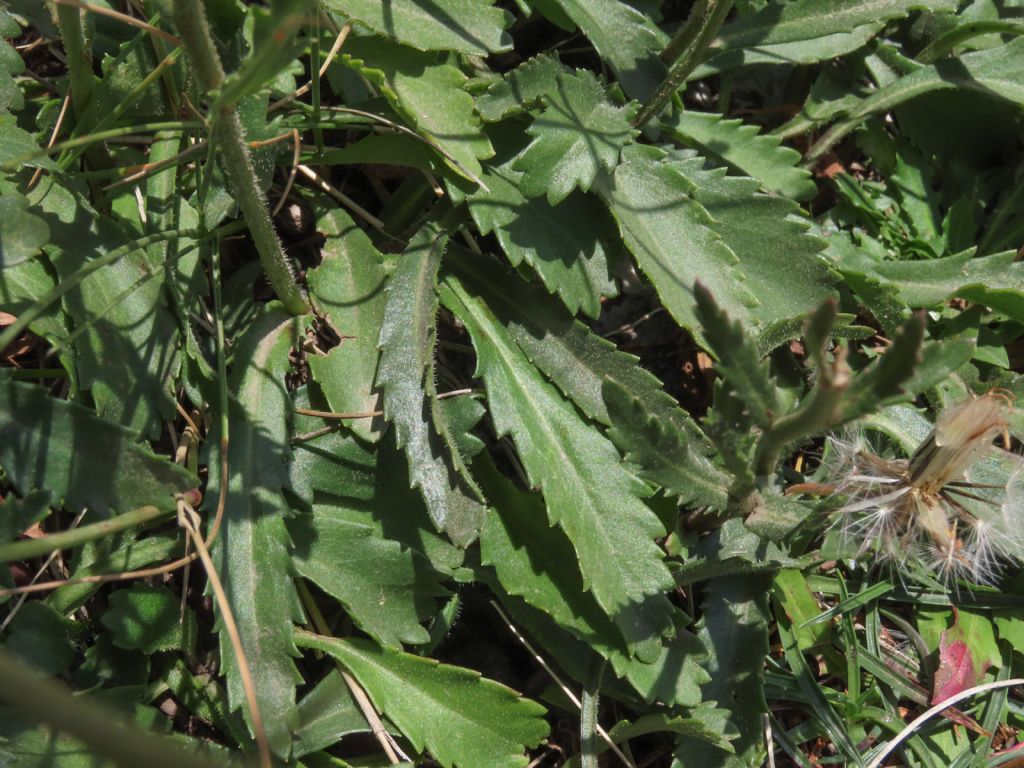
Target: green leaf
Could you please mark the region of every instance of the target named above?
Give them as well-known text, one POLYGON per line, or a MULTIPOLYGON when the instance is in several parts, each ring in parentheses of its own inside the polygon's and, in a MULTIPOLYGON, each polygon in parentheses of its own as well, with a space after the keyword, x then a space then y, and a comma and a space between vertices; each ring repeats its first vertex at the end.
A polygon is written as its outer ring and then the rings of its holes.
POLYGON ((552 57, 545 55, 537 55, 507 73, 499 80, 490 86, 486 92, 478 97, 476 102, 477 110, 484 121, 495 122, 542 104, 543 97, 554 90, 557 75, 567 71, 566 67, 552 57))
POLYGON ((523 748, 535 746, 549 733, 542 707, 499 684, 482 678, 475 672, 398 651, 381 648, 366 640, 327 638, 299 630, 295 634, 296 642, 302 646, 327 653, 341 662, 358 681, 378 709, 391 720, 418 750, 426 749, 444 766, 472 767, 485 765, 497 768, 523 768, 528 762, 523 748))
POLYGON ((748 47, 728 48, 721 51, 715 47, 710 50, 711 57, 693 71, 688 80, 697 80, 744 66, 757 64, 780 65, 799 65, 831 60, 858 50, 868 44, 885 26, 884 22, 871 22, 854 28, 847 32, 839 32, 809 39, 748 47))
POLYGON ((693 451, 688 434, 659 417, 645 406, 644 402, 616 380, 607 379, 602 390, 612 424, 608 437, 625 453, 626 460, 636 467, 640 476, 659 485, 671 494, 679 496, 680 502, 686 505, 708 506, 724 512, 728 502, 729 478, 706 459, 693 451))
POLYGON ((927 93, 938 90, 961 89, 1002 99, 1017 105, 1024 105, 1024 38, 1019 37, 1005 45, 941 60, 931 66, 921 68, 881 87, 850 110, 848 115, 832 127, 807 153, 810 158, 818 157, 871 115, 887 112, 900 104, 927 93))
POLYGON ((468 78, 456 67, 437 54, 425 53, 376 37, 350 37, 341 51, 341 60, 358 71, 379 88, 397 112, 434 146, 442 149, 445 160, 455 171, 475 180, 482 171, 479 159, 493 156, 493 149, 482 131, 472 97, 462 89, 468 78))
MULTIPOLYGON (((341 209, 335 208, 318 220, 318 228, 326 237, 321 265, 307 274, 310 296, 341 341, 325 355, 310 355, 308 361, 313 378, 319 385, 332 411, 344 413, 360 413, 376 411, 380 406, 380 394, 374 387, 378 354, 377 345, 385 310, 385 273, 381 264, 381 257, 368 238, 341 209)), ((364 439, 375 441, 379 438, 380 425, 375 419, 355 419, 348 423, 351 430, 364 439)))
POLYGON ((798 210, 793 202, 757 194, 754 180, 724 176, 724 170, 703 172, 697 159, 680 163, 662 162, 666 155, 657 148, 634 145, 623 149, 623 160, 610 178, 598 181, 598 192, 609 204, 624 240, 642 270, 653 283, 665 307, 677 321, 695 333, 697 329, 692 288, 698 277, 733 316, 751 328, 805 315, 831 293, 830 277, 816 253, 824 244, 806 234, 806 224, 788 217, 798 210))
MULTIPOLYGON (((289 354, 299 335, 298 322, 276 307, 265 311, 236 342, 234 365, 228 384, 233 395, 229 412, 230 437, 228 486, 222 526, 213 551, 214 562, 223 583, 252 675, 258 681, 256 695, 272 752, 285 759, 289 755, 298 718, 295 700, 297 673, 292 657, 299 655, 292 641, 290 621, 302 619, 302 611, 292 583, 294 568, 289 551, 290 539, 282 517, 289 511, 281 490, 286 484, 291 400, 285 388, 285 376, 290 370, 289 354)), ((227 635, 220 627, 220 652, 232 708, 239 709, 245 700, 238 664, 227 635)), ((218 461, 210 461, 210 488, 205 499, 208 507, 216 503, 222 481, 218 461)), ((245 708, 246 720, 252 728, 250 712, 245 708)))
POLYGON ((955 12, 958 6, 958 0, 837 0, 824 4, 817 0, 796 0, 788 3, 776 2, 770 3, 758 12, 740 18, 724 26, 715 42, 715 48, 731 48, 789 43, 848 32, 867 24, 905 17, 912 10, 946 11, 955 12))
POLYGON ((666 639, 661 655, 649 664, 630 658, 621 634, 590 594, 585 593, 571 544, 562 532, 549 528, 544 512, 543 501, 539 494, 521 491, 500 475, 488 459, 481 459, 477 465, 494 506, 481 533, 481 561, 494 567, 501 585, 510 594, 520 596, 609 661, 617 675, 629 681, 647 702, 660 701, 667 705, 696 706, 701 700, 699 686, 708 680, 697 662, 706 653, 699 641, 678 622, 675 636, 666 639))
POLYGON ((421 50, 451 50, 484 56, 488 54, 508 50, 512 47, 512 41, 505 29, 508 23, 507 12, 493 6, 493 0, 446 0, 442 3, 437 0, 392 0, 386 4, 375 0, 328 0, 328 7, 364 24, 379 34, 421 50))
POLYGON ((730 319, 729 315, 718 305, 710 292, 699 281, 694 288, 697 316, 712 351, 718 359, 718 367, 724 380, 744 405, 754 422, 765 429, 782 413, 777 390, 772 380, 766 363, 762 361, 754 343, 746 334, 741 323, 730 319))
POLYGON ((5 270, 34 258, 48 241, 50 233, 45 221, 29 212, 27 199, 15 190, 6 187, 0 201, 0 270, 5 270))
POLYGON ((8 494, 0 503, 0 542, 7 542, 12 540, 32 526, 32 524, 46 517, 50 512, 50 506, 52 493, 48 491, 33 490, 26 493, 25 497, 19 499, 13 494, 8 494))
POLYGON ((139 583, 128 589, 120 589, 109 595, 110 606, 101 616, 101 622, 111 633, 114 644, 121 648, 142 651, 145 655, 170 650, 180 650, 187 654, 193 653, 197 635, 197 626, 194 612, 187 607, 182 617, 181 598, 165 587, 139 583))
POLYGON ((555 74, 553 89, 543 96, 544 109, 527 130, 535 138, 512 165, 512 169, 524 172, 519 188, 528 198, 546 194, 549 204, 554 205, 565 199, 575 187, 588 191, 600 170, 611 171, 618 162, 620 150, 636 133, 629 123, 636 109, 629 107, 616 107, 608 102, 604 89, 594 74, 586 70, 578 70, 573 74, 563 70, 555 74))
POLYGON ((727 175, 724 169, 710 169, 700 157, 694 157, 672 164, 692 185, 692 196, 714 220, 713 228, 741 262, 740 268, 756 298, 757 306, 751 307, 751 315, 758 325, 766 329, 789 318, 804 316, 834 294, 834 279, 821 253, 826 246, 825 241, 810 232, 811 222, 796 204, 788 200, 759 193, 752 179, 727 175))
POLYGON ((937 259, 914 261, 877 261, 859 249, 830 250, 837 267, 847 278, 863 286, 864 298, 869 300, 886 292, 896 296, 902 303, 911 308, 936 308, 955 296, 989 307, 1020 322, 1024 322, 1024 263, 1016 262, 1016 252, 1010 251, 973 259, 974 249, 937 259))
POLYGON ((435 326, 438 303, 436 284, 438 271, 449 234, 434 222, 428 222, 413 239, 392 273, 387 293, 386 311, 378 345, 381 351, 377 382, 383 391, 385 418, 394 423, 398 446, 405 450, 409 463, 409 483, 420 489, 432 519, 439 530, 446 531, 455 543, 466 546, 474 539, 482 521, 482 496, 462 464, 462 459, 450 444, 444 445, 431 414, 430 396, 434 394, 434 362, 435 326))
POLYGON ((297 759, 335 744, 348 734, 368 732, 370 728, 340 673, 332 669, 298 704, 300 723, 296 736, 294 755, 297 759))
POLYGON ((296 570, 338 600, 358 626, 382 645, 400 648, 402 643, 423 644, 429 640, 429 634, 421 625, 436 609, 434 598, 448 593, 441 585, 441 577, 418 551, 403 547, 399 542, 383 537, 364 513, 339 506, 315 505, 311 514, 302 514, 290 521, 288 527, 294 543, 292 554, 296 570))
POLYGON ((559 205, 551 206, 542 198, 527 198, 520 189, 522 175, 505 164, 489 168, 483 178, 490 191, 479 189, 467 198, 470 212, 482 235, 493 233, 512 265, 518 266, 525 261, 537 272, 549 292, 556 292, 571 312, 581 311, 595 318, 601 312, 601 297, 615 294, 616 287, 610 276, 609 253, 605 243, 612 241, 614 231, 606 212, 590 197, 578 192, 570 193, 559 205))
POLYGON ((6 629, 2 645, 5 650, 17 655, 21 660, 47 675, 56 675, 68 668, 75 659, 75 650, 71 642, 69 627, 74 626, 44 603, 37 601, 31 601, 23 604, 6 629))
MULTIPOLYGON (((364 500, 373 499, 375 490, 375 472, 378 458, 365 445, 345 430, 339 429, 335 420, 329 422, 313 417, 295 416, 295 432, 299 435, 315 432, 326 427, 332 430, 309 439, 293 440, 293 458, 288 466, 291 489, 299 499, 308 504, 313 503, 317 495, 322 494, 364 500)), ((307 407, 312 404, 297 390, 295 402, 296 407, 307 407)))
POLYGON ((666 68, 657 56, 668 40, 651 19, 620 0, 552 0, 587 37, 603 60, 607 62, 625 91, 631 98, 641 101, 648 99, 658 87, 666 74, 666 68))
POLYGON ((724 163, 733 169, 757 180, 764 189, 801 201, 813 198, 817 190, 808 170, 797 167, 802 155, 795 150, 781 145, 781 139, 770 134, 760 134, 760 127, 738 120, 727 120, 721 114, 677 110, 674 116, 662 124, 662 130, 676 140, 724 163))
POLYGON ((731 713, 730 721, 738 736, 732 744, 736 754, 726 754, 705 741, 686 737, 681 738, 674 753, 683 765, 724 766, 731 768, 743 768, 760 762, 763 745, 761 716, 766 710, 763 688, 764 660, 768 653, 768 611, 766 603, 767 584, 765 578, 752 575, 720 577, 709 582, 704 593, 699 636, 710 653, 703 665, 712 679, 702 689, 705 698, 714 701, 731 713))
MULTIPOLYGON (((688 711, 686 716, 672 716, 665 712, 660 712, 641 716, 631 723, 626 721, 619 722, 608 731, 610 737, 617 743, 652 733, 673 733, 706 741, 727 752, 734 752, 729 739, 735 738, 736 734, 731 732, 726 717, 727 713, 714 707, 713 703, 699 706, 688 711)), ((601 744, 602 752, 607 745, 601 744)))
POLYGON ((527 282, 507 268, 497 267, 487 259, 452 245, 453 258, 446 265, 476 295, 481 296, 527 356, 550 380, 590 418, 606 425, 612 424, 602 396, 603 382, 607 376, 624 385, 660 418, 700 440, 700 430, 669 394, 664 392, 661 381, 640 366, 636 357, 618 350, 614 344, 599 336, 546 296, 538 286, 527 282))
MULTIPOLYGON (((177 367, 178 322, 167 303, 164 264, 157 262, 143 250, 134 250, 115 262, 93 272, 63 296, 64 305, 81 335, 74 341, 81 386, 91 391, 99 415, 155 438, 163 431, 165 419, 174 415, 173 374, 177 367)), ((48 176, 28 195, 34 211, 50 228, 50 242, 44 247, 61 279, 66 279, 89 260, 104 255, 131 240, 131 235, 111 219, 94 212, 85 201, 48 176)))
POLYGON ((478 373, 486 383, 492 419, 498 435, 512 434, 530 481, 543 489, 551 523, 561 526, 573 544, 579 560, 585 588, 590 590, 607 614, 616 622, 634 653, 651 661, 660 649, 660 638, 670 627, 671 605, 660 592, 671 586, 671 577, 653 540, 665 533, 659 520, 639 499, 646 492, 641 482, 623 469, 616 449, 599 432, 582 421, 574 407, 561 397, 531 364, 489 308, 450 276, 442 287, 442 301, 468 327, 478 354, 478 373))
POLYGON ((197 479, 185 470, 137 444, 132 432, 95 416, 80 406, 48 397, 46 390, 35 385, 17 383, 0 376, 0 462, 10 482, 23 494, 37 488, 49 489, 71 509, 89 508, 102 515, 115 511, 122 512, 149 504, 165 509, 174 509, 174 494, 197 487, 197 479))

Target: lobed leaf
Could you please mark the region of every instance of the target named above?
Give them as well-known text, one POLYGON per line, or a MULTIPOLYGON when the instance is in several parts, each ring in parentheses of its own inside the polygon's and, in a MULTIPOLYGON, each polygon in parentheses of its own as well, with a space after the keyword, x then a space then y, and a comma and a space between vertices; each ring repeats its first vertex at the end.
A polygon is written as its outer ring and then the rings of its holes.
POLYGON ((513 267, 525 262, 534 269, 550 292, 556 292, 571 312, 582 311, 594 318, 600 313, 602 296, 614 295, 616 288, 610 274, 608 243, 613 232, 610 220, 597 202, 580 192, 573 192, 554 207, 542 198, 526 198, 520 187, 522 174, 511 169, 508 163, 489 168, 483 178, 490 191, 479 189, 467 198, 470 213, 482 234, 493 233, 513 267))
POLYGON ((707 506, 722 511, 727 508, 730 479, 703 456, 696 454, 685 431, 675 428, 646 407, 645 403, 614 379, 606 379, 602 391, 612 425, 608 436, 624 454, 626 460, 636 467, 639 476, 656 483, 669 493, 678 496, 681 504, 707 506))
POLYGON ((446 531, 455 543, 466 546, 474 539, 483 515, 482 496, 471 479, 453 445, 445 443, 437 430, 429 397, 434 394, 434 369, 435 324, 438 305, 436 278, 449 235, 434 222, 428 222, 413 239, 391 276, 378 346, 382 352, 376 381, 384 393, 384 416, 395 425, 398 446, 404 449, 409 462, 409 480, 411 487, 419 487, 437 529, 446 531))
POLYGON ((619 627, 633 652, 650 661, 658 653, 661 635, 670 629, 671 605, 660 592, 671 586, 671 578, 652 539, 665 533, 660 521, 640 500, 646 489, 622 467, 617 452, 606 438, 579 418, 578 412, 542 378, 485 303, 470 294, 456 278, 449 276, 442 286, 442 301, 468 327, 478 354, 478 373, 485 381, 492 418, 498 435, 512 434, 530 481, 542 487, 551 523, 560 525, 572 542, 578 556, 584 584, 619 627))
POLYGON ((741 323, 731 320, 727 313, 721 309, 710 292, 699 282, 695 285, 696 313, 711 350, 716 356, 723 379, 743 404, 755 423, 763 428, 768 427, 781 413, 777 389, 772 380, 766 363, 762 361, 754 343, 746 334, 741 323))
POLYGON ((594 74, 586 70, 578 70, 574 73, 559 71, 555 75, 551 90, 543 96, 544 109, 534 120, 527 130, 535 138, 512 164, 512 169, 524 173, 518 188, 529 198, 545 194, 549 203, 554 206, 563 200, 576 188, 588 191, 600 171, 611 171, 618 162, 620 149, 637 133, 629 124, 635 109, 610 105, 604 89, 594 74))
POLYGON ((523 748, 536 746, 548 733, 541 706, 497 683, 480 677, 479 673, 399 651, 382 648, 367 640, 331 638, 296 630, 295 641, 303 647, 327 653, 342 663, 359 682, 378 709, 391 720, 418 750, 426 749, 444 766, 472 767, 485 765, 497 768, 521 768, 529 762, 523 748))
POLYGON ((476 99, 477 110, 484 121, 495 122, 542 105, 543 97, 554 90, 557 75, 567 72, 567 68, 555 59, 542 54, 528 60, 508 72, 476 99))

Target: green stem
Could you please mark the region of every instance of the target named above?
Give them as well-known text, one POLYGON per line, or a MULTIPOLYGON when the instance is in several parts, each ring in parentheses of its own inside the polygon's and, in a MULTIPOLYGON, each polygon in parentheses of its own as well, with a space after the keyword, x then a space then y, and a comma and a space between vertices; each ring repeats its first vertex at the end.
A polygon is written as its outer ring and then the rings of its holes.
POLYGON ((607 662, 599 658, 592 661, 592 667, 582 691, 581 702, 581 768, 598 768, 598 757, 602 750, 598 729, 599 693, 607 662))
POLYGON ((187 750, 173 740, 123 724, 122 716, 93 699, 74 697, 65 687, 30 670, 10 652, 0 649, 0 700, 13 706, 19 717, 32 722, 44 723, 83 742, 91 752, 109 758, 118 765, 127 767, 145 765, 149 768, 215 768, 220 764, 193 750, 187 750))
MULTIPOLYGON (((80 9, 58 3, 56 7, 58 26, 66 55, 72 106, 78 122, 76 130, 89 130, 88 110, 91 104, 93 87, 92 56, 83 28, 80 9)), ((112 166, 112 161, 104 145, 100 144, 88 147, 86 155, 91 165, 98 168, 104 168, 112 166)))
POLYGON ((706 17, 708 0, 696 0, 687 19, 659 56, 669 66, 673 65, 685 51, 692 45, 699 33, 706 17))
POLYGON ((755 451, 753 463, 754 473, 762 487, 773 475, 782 450, 791 443, 801 438, 825 432, 834 422, 837 407, 846 388, 844 384, 829 386, 819 384, 812 394, 810 402, 804 407, 777 420, 762 436, 755 451))
POLYGON ((80 9, 59 3, 56 7, 58 24, 67 61, 67 65, 70 82, 72 106, 77 117, 81 117, 85 114, 90 104, 93 82, 91 58, 86 45, 84 31, 82 26, 80 9))
POLYGON ((39 538, 22 540, 0 545, 0 562, 8 562, 26 559, 59 550, 70 549, 105 536, 161 518, 170 516, 172 513, 153 506, 144 506, 110 519, 39 538))
MULTIPOLYGON (((309 312, 309 303, 295 280, 295 276, 272 224, 267 199, 257 181, 243 127, 236 110, 230 106, 216 114, 217 133, 226 171, 238 204, 251 232, 261 263, 270 283, 287 311, 297 316, 309 312)), ((202 0, 173 0, 175 24, 191 62, 200 87, 216 102, 216 95, 224 85, 225 73, 209 30, 202 0)))
POLYGON ((703 5, 704 12, 700 20, 689 19, 684 28, 684 42, 688 43, 687 47, 681 51, 679 59, 655 93, 642 108, 633 122, 634 127, 641 127, 658 113, 699 64, 732 7, 733 0, 707 0, 703 5), (688 30, 691 24, 699 30, 694 34, 688 30))

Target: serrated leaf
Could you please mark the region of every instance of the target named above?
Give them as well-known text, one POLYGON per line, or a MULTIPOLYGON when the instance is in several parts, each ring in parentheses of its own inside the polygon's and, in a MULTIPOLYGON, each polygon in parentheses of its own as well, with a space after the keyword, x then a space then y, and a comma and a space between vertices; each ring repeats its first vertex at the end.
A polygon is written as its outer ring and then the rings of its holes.
POLYGON ((716 708, 713 701, 687 711, 686 716, 672 716, 664 711, 642 716, 632 722, 622 721, 609 729, 609 736, 617 743, 651 733, 671 733, 704 740, 727 752, 734 751, 729 740, 737 735, 729 727, 726 711, 716 708))
POLYGON ((72 509, 88 508, 102 515, 115 511, 123 512, 149 504, 165 509, 174 509, 174 494, 197 487, 197 479, 182 468, 153 454, 150 450, 137 444, 135 433, 99 418, 80 406, 48 397, 46 390, 35 385, 16 383, 5 376, 0 378, 0 462, 10 482, 23 494, 34 488, 46 488, 72 509))
POLYGON ((642 102, 651 96, 665 77, 666 69, 658 56, 668 39, 652 20, 629 5, 618 0, 552 0, 587 37, 604 61, 608 62, 627 95, 642 102))
POLYGON ((729 120, 716 113, 705 113, 686 110, 677 112, 662 124, 662 130, 677 140, 727 164, 732 168, 758 181, 766 189, 800 201, 812 199, 818 190, 808 171, 797 166, 802 156, 795 150, 781 145, 781 139, 770 134, 761 134, 758 126, 746 124, 741 120, 729 120))
MULTIPOLYGON (((377 456, 347 431, 337 428, 337 422, 329 423, 319 418, 297 415, 295 419, 295 431, 298 437, 334 426, 332 430, 307 439, 293 440, 293 459, 288 465, 290 487, 297 497, 307 504, 312 504, 320 494, 363 500, 373 499, 375 491, 377 456)), ((295 396, 295 407, 308 407, 312 406, 300 389, 295 396)))
POLYGON ((549 203, 555 205, 565 199, 574 188, 588 191, 600 170, 609 171, 617 165, 620 150, 636 133, 629 123, 635 109, 615 106, 608 102, 604 89, 592 72, 578 69, 573 75, 564 70, 556 73, 553 89, 543 96, 544 108, 527 130, 535 138, 512 164, 512 170, 524 172, 519 187, 528 198, 545 194, 549 203))
POLYGON ((520 596, 609 661, 618 676, 628 680, 647 702, 659 701, 667 705, 695 706, 701 699, 699 687, 707 679, 697 662, 706 653, 695 637, 683 628, 683 620, 676 621, 676 636, 665 639, 663 652, 650 665, 630 658, 621 634, 590 594, 585 593, 571 544, 560 531, 550 529, 544 513, 543 500, 539 494, 520 491, 498 473, 488 458, 477 463, 493 506, 481 535, 481 561, 494 567, 501 584, 509 594, 520 596))
MULTIPOLYGON (((615 240, 614 226, 607 214, 595 200, 577 191, 569 194, 559 205, 551 206, 542 198, 527 198, 520 189, 523 174, 513 170, 508 159, 490 167, 483 178, 489 190, 479 189, 467 198, 469 210, 482 234, 494 234, 512 265, 517 266, 526 261, 537 273, 550 293, 557 292, 571 312, 582 311, 594 318, 601 312, 601 297, 616 294, 616 286, 611 277, 610 250, 606 244, 615 240)), ((516 147, 507 147, 495 137, 502 158, 516 151, 516 147)))
MULTIPOLYGON (((380 396, 374 385, 378 354, 377 346, 385 311, 385 273, 380 261, 381 257, 368 238, 341 209, 334 208, 318 221, 318 228, 326 237, 321 264, 306 275, 311 298, 340 339, 339 344, 324 355, 310 355, 308 361, 313 378, 319 385, 332 411, 344 413, 367 413, 380 409, 380 396)), ((348 427, 361 437, 372 442, 379 438, 381 425, 374 419, 353 419, 348 427)))
POLYGON ((618 382, 607 378, 602 391, 612 425, 608 435, 625 455, 626 460, 635 465, 640 476, 658 484, 668 492, 679 497, 682 504, 707 506, 724 511, 728 503, 728 489, 731 479, 692 450, 687 434, 659 418, 647 408, 640 398, 634 396, 618 382))
MULTIPOLYGON (((212 554, 238 628, 247 661, 257 685, 256 695, 272 752, 287 759, 292 746, 292 732, 298 725, 295 690, 298 675, 292 657, 299 655, 291 636, 291 622, 303 619, 292 581, 294 570, 289 552, 290 540, 283 518, 288 509, 281 489, 286 486, 289 429, 292 404, 285 387, 285 376, 290 369, 289 355, 299 335, 298 322, 276 306, 264 312, 235 344, 234 365, 228 384, 232 396, 230 410, 229 482, 221 529, 212 554)), ((241 708, 245 700, 238 664, 225 632, 220 628, 220 653, 228 684, 229 700, 233 709, 241 708)), ((219 461, 210 459, 210 484, 205 503, 211 513, 224 478, 220 475, 219 461)), ((252 728, 250 712, 245 708, 246 720, 252 728)))
POLYGON ((826 245, 825 241, 810 232, 811 222, 796 204, 788 200, 759 193, 755 182, 748 178, 726 175, 724 169, 710 169, 700 157, 685 159, 672 165, 693 184, 692 197, 714 218, 713 228, 741 262, 741 269, 756 297, 757 306, 751 308, 751 314, 759 326, 765 328, 789 318, 803 316, 815 309, 832 296, 834 279, 821 254, 826 245))
POLYGON ((578 413, 535 369, 482 300, 473 297, 455 278, 449 275, 442 288, 442 299, 468 328, 478 354, 478 373, 485 381, 492 418, 498 435, 511 434, 531 482, 543 488, 550 521, 565 530, 577 553, 585 587, 590 590, 607 614, 617 623, 633 652, 650 661, 658 653, 660 638, 670 627, 671 606, 661 592, 672 583, 653 538, 664 534, 660 521, 639 499, 646 492, 642 484, 622 467, 617 451, 605 437, 581 420, 578 413))
POLYGON ((452 445, 445 445, 433 422, 430 397, 433 392, 435 329, 438 301, 436 285, 437 274, 449 235, 434 222, 428 222, 413 239, 392 273, 387 291, 387 303, 378 346, 382 351, 376 380, 384 394, 384 416, 395 425, 398 446, 404 449, 409 462, 409 480, 411 487, 419 487, 435 525, 448 533, 455 543, 466 546, 474 539, 482 520, 482 497, 465 471, 460 472, 461 458, 452 454, 452 445))
POLYGON ((114 644, 121 648, 142 651, 145 655, 170 650, 180 650, 187 654, 192 653, 197 638, 197 626, 194 612, 186 607, 182 615, 181 598, 165 587, 138 583, 127 589, 117 590, 109 595, 110 605, 101 617, 102 624, 110 631, 114 644))
POLYGON ((385 4, 375 0, 328 0, 327 6, 367 26, 379 34, 390 37, 420 50, 452 50, 468 54, 485 55, 511 49, 511 38, 505 30, 508 19, 506 12, 493 6, 493 0, 414 0, 391 0, 385 4))
POLYGON ((662 419, 700 440, 700 430, 664 389, 657 377, 643 369, 636 357, 618 350, 613 343, 600 337, 543 293, 538 286, 527 282, 510 270, 496 266, 486 259, 452 245, 453 257, 447 266, 476 295, 481 296, 527 356, 546 376, 590 418, 605 425, 611 423, 601 392, 604 379, 610 377, 626 386, 662 419))
POLYGON ((359 71, 378 87, 397 112, 433 144, 444 149, 449 154, 444 160, 458 173, 469 173, 472 180, 482 172, 479 159, 492 157, 493 149, 481 129, 481 121, 475 112, 473 98, 462 89, 468 79, 461 71, 437 54, 425 53, 377 37, 349 37, 340 56, 343 62, 359 71))
POLYGON ((781 413, 777 389, 772 380, 766 363, 762 361, 754 343, 746 334, 741 323, 732 319, 718 304, 713 296, 701 283, 696 283, 694 290, 697 316, 711 350, 716 356, 724 380, 744 405, 754 422, 763 428, 768 427, 781 413))
POLYGON ((343 664, 366 691, 375 706, 387 716, 418 750, 427 749, 442 765, 464 768, 487 765, 496 768, 521 768, 528 763, 523 748, 535 746, 549 733, 542 707, 499 684, 483 678, 476 672, 405 653, 382 648, 366 640, 329 638, 298 630, 294 636, 300 645, 329 654, 343 664))
POLYGON ((292 557, 299 574, 309 579, 338 600, 358 626, 382 645, 400 648, 402 643, 423 644, 429 640, 429 634, 420 623, 429 617, 436 608, 434 598, 448 594, 441 584, 441 577, 421 554, 381 535, 360 513, 341 506, 314 505, 311 513, 296 516, 288 525, 293 541, 292 557))
POLYGON ((757 194, 754 180, 724 176, 724 170, 704 172, 697 158, 681 162, 662 162, 666 155, 657 148, 635 145, 623 149, 623 159, 612 176, 599 181, 598 192, 608 202, 625 242, 673 317, 692 332, 697 333, 692 286, 698 277, 733 316, 752 328, 806 314, 832 292, 827 269, 816 255, 824 244, 806 234, 807 224, 789 217, 798 210, 793 202, 757 194))
POLYGON ((502 79, 490 86, 486 92, 478 97, 476 103, 477 109, 482 119, 488 122, 495 122, 541 104, 543 96, 553 91, 557 75, 566 71, 566 67, 552 57, 545 55, 539 55, 530 59, 504 75, 502 79))
MULTIPOLYGON (((177 367, 178 323, 166 300, 164 264, 153 262, 144 249, 130 252, 116 262, 93 272, 63 296, 64 307, 82 333, 74 342, 81 386, 91 391, 99 415, 155 438, 163 431, 163 420, 175 414, 171 374, 177 367)), ((89 260, 130 242, 132 236, 112 219, 94 212, 85 201, 48 176, 27 196, 35 212, 50 229, 50 241, 44 248, 61 279, 66 279, 89 260)))

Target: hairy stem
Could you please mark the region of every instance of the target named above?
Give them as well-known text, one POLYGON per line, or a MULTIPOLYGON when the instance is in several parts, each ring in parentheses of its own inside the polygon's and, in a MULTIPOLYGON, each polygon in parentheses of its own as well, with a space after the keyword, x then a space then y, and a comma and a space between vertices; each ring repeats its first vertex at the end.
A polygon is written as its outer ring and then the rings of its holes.
MULTIPOLYGON (((56 4, 58 26, 66 55, 73 112, 77 119, 76 132, 80 134, 89 131, 91 126, 87 114, 91 103, 93 87, 93 79, 91 50, 86 40, 80 9, 66 5, 56 4)), ((113 164, 104 144, 90 144, 86 152, 86 156, 91 166, 98 168, 108 168, 113 164)))
MULTIPOLYGON (((295 280, 295 276, 272 224, 267 199, 257 181, 243 126, 235 109, 228 106, 215 115, 218 144, 233 192, 251 232, 261 263, 271 285, 289 313, 299 315, 309 312, 309 303, 295 280)), ((202 0, 173 0, 175 24, 192 64, 199 86, 213 98, 224 84, 225 73, 211 35, 202 0)))
POLYGON ((667 55, 670 48, 678 48, 679 52, 672 51, 672 55, 678 55, 678 60, 656 92, 642 108, 633 122, 634 127, 641 127, 657 114, 700 63, 733 4, 733 0, 706 0, 697 6, 704 9, 701 17, 691 16, 676 39, 672 41, 663 56, 667 55))

